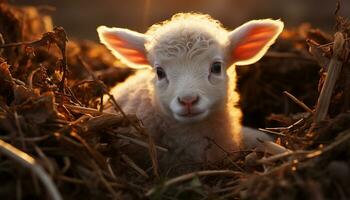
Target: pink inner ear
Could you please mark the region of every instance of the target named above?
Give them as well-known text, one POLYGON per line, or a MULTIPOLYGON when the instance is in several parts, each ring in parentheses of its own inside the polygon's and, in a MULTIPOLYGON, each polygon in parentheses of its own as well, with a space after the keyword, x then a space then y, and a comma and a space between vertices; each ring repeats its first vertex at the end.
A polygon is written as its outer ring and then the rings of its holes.
POLYGON ((105 39, 110 45, 113 49, 126 58, 130 61, 136 64, 148 64, 148 63, 147 59, 143 53, 142 53, 137 49, 133 47, 122 39, 114 34, 110 33, 105 33, 104 36, 105 39))
POLYGON ((242 39, 236 46, 233 51, 232 55, 234 59, 241 60, 245 60, 253 58, 256 55, 260 52, 275 35, 277 30, 277 27, 273 26, 257 26, 248 31, 242 39))

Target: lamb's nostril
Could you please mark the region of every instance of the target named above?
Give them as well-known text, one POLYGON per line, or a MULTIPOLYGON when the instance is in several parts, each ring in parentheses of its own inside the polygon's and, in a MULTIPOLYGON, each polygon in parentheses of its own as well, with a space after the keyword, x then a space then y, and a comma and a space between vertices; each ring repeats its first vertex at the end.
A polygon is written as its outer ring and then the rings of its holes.
POLYGON ((180 104, 186 106, 191 106, 199 102, 199 96, 195 95, 197 96, 188 96, 178 97, 177 99, 180 104))
POLYGON ((197 104, 199 100, 199 96, 196 96, 192 102, 192 105, 196 104, 196 102, 197 104))

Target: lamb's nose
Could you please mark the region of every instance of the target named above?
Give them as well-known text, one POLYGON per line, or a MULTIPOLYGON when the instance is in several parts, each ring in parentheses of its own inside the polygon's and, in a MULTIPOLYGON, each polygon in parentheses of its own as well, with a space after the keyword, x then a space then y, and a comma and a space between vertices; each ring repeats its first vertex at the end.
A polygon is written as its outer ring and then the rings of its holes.
POLYGON ((199 100, 199 96, 195 95, 190 95, 192 96, 187 95, 189 96, 178 97, 178 101, 181 105, 190 107, 196 104, 196 102, 197 104, 199 100))

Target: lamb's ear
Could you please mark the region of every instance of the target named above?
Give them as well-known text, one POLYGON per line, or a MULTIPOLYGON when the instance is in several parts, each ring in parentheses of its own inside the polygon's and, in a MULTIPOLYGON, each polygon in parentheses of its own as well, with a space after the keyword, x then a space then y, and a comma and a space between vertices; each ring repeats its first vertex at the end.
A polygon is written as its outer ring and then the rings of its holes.
POLYGON ((283 22, 279 20, 265 19, 263 20, 253 20, 246 23, 237 28, 229 33, 229 43, 230 41, 229 50, 229 54, 232 60, 232 64, 241 65, 248 65, 258 61, 266 52, 270 46, 271 46, 282 31, 284 26, 283 22))
POLYGON ((149 63, 147 59, 147 55, 145 47, 146 37, 145 35, 137 32, 126 29, 120 28, 111 28, 104 26, 99 26, 97 30, 100 40, 116 57, 129 66, 133 68, 145 68, 149 67, 149 63))

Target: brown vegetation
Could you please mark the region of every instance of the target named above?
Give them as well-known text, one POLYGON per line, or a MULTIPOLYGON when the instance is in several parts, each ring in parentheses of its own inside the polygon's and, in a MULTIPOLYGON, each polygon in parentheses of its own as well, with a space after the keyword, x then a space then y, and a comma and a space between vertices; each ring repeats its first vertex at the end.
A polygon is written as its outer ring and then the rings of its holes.
POLYGON ((336 15, 336 35, 330 35, 305 24, 292 30, 285 30, 280 39, 262 60, 252 66, 237 68, 239 90, 241 94, 241 104, 244 114, 244 124, 257 127, 273 127, 260 130, 279 136, 276 143, 265 142, 266 151, 243 150, 236 152, 227 152, 227 158, 220 163, 208 163, 203 170, 175 177, 168 177, 158 174, 156 152, 167 152, 166 148, 157 146, 143 129, 136 117, 122 112, 113 98, 108 92, 110 87, 123 80, 133 72, 116 60, 103 46, 90 41, 71 41, 62 27, 52 28, 50 17, 42 14, 36 7, 14 7, 5 3, 0 4, 0 192, 0 197, 5 199, 38 198, 61 199, 101 198, 114 199, 319 199, 347 199, 350 195, 350 117, 349 109, 350 85, 349 39, 350 27, 346 19, 336 15), (148 151, 152 167, 145 170, 129 157, 123 148, 128 143, 133 143, 148 151), (102 102, 105 97, 109 99, 116 109, 116 113, 104 113, 102 102))

